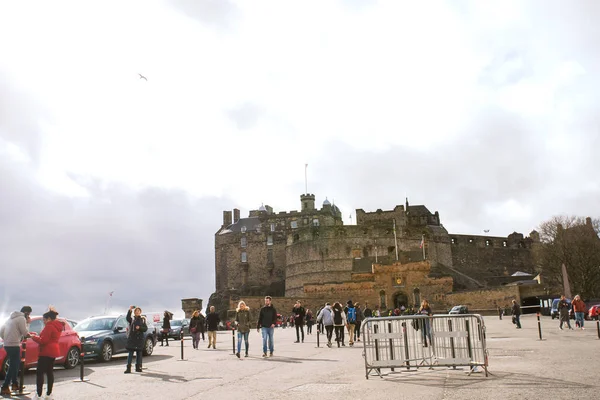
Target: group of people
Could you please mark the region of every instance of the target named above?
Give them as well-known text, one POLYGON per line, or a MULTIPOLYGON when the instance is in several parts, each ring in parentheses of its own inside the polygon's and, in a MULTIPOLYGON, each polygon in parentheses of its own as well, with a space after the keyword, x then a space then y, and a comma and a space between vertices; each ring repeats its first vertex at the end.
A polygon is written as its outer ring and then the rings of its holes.
MULTIPOLYGON (((571 303, 567 300, 565 296, 561 295, 557 305, 559 320, 559 329, 563 331, 563 325, 566 324, 569 330, 573 330, 570 321, 570 310, 573 310, 576 322, 576 328, 583 330, 585 330, 584 324, 585 320, 585 304, 579 295, 576 295, 571 303)), ((517 329, 521 329, 522 328, 520 320, 521 313, 521 308, 515 299, 513 299, 511 310, 513 324, 515 324, 517 329)), ((500 320, 503 313, 499 311, 500 320)))
POLYGON ((58 313, 54 307, 50 306, 47 312, 42 315, 44 327, 39 334, 29 331, 30 317, 33 309, 29 306, 23 306, 20 311, 13 312, 8 320, 0 329, 0 337, 4 342, 4 348, 9 361, 9 365, 4 382, 0 390, 0 395, 4 396, 19 391, 18 376, 21 360, 21 345, 23 340, 30 338, 39 345, 36 378, 36 391, 32 399, 53 399, 53 392, 54 376, 53 371, 55 359, 60 356, 59 340, 64 327, 64 322, 57 320, 58 313), (44 376, 47 382, 46 396, 43 397, 44 376))

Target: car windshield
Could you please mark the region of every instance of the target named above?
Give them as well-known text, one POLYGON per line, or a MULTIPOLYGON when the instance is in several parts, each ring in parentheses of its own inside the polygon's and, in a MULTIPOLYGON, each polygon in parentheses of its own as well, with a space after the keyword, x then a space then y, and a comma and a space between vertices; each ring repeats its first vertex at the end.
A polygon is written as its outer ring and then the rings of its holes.
POLYGON ((172 325, 170 326, 180 326, 182 325, 182 321, 180 320, 172 320, 170 324, 172 325))
POLYGON ((454 306, 451 311, 459 311, 461 308, 461 306, 454 306))
POLYGON ((89 331, 94 331, 111 330, 115 322, 116 318, 98 318, 96 319, 88 319, 81 322, 76 325, 74 329, 78 332, 89 331))

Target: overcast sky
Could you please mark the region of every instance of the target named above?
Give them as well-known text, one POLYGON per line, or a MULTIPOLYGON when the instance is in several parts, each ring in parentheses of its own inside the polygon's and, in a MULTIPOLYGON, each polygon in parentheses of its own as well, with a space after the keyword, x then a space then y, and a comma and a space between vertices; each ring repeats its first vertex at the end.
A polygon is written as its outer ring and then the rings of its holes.
POLYGON ((201 297, 206 302, 214 289, 214 237, 225 209, 240 208, 243 216, 264 202, 279 211, 300 209, 299 195, 304 192, 304 165, 308 162, 308 189, 321 204, 326 196, 343 210, 345 223, 355 220, 354 209, 389 209, 408 200, 440 212, 442 223, 450 232, 506 236, 515 230, 526 234, 553 215, 564 214, 598 217, 599 196, 600 100, 600 1, 547 1, 312 1, 146 0, 114 1, 0 2, 0 314, 29 303, 40 313, 51 302, 66 316, 80 318, 105 311, 109 291, 113 291, 112 309, 119 312, 134 303, 147 309, 180 311, 181 297, 201 297))

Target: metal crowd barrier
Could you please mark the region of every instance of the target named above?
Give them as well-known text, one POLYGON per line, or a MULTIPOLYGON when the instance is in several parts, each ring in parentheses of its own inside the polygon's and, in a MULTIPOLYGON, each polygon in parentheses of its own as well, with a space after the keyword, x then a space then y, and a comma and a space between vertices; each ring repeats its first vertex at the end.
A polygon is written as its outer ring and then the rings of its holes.
POLYGON ((425 367, 432 369, 436 367, 450 367, 465 366, 469 367, 469 375, 479 367, 484 369, 486 378, 488 374, 488 352, 486 346, 485 324, 481 315, 467 314, 461 315, 407 316, 372 318, 368 318, 363 321, 362 327, 362 339, 363 343, 366 374, 367 379, 374 372, 382 378, 381 369, 407 369, 425 367))

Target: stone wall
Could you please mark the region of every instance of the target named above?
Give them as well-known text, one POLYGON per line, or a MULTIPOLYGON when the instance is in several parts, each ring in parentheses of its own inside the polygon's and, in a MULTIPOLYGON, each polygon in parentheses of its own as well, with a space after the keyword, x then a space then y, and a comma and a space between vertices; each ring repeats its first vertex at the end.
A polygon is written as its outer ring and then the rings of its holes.
POLYGON ((185 314, 185 318, 191 318, 192 314, 195 310, 199 310, 202 311, 202 306, 203 300, 198 298, 189 298, 185 299, 182 299, 182 310, 183 310, 185 314))

